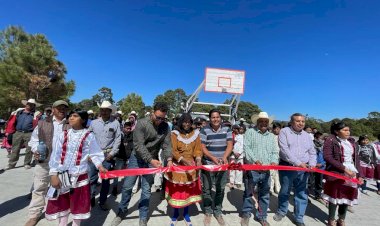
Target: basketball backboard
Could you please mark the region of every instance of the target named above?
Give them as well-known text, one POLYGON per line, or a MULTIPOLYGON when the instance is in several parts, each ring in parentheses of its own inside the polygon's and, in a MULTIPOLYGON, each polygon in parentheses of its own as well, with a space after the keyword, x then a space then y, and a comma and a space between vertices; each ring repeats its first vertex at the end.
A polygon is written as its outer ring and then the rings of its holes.
POLYGON ((208 92, 230 93, 231 94, 244 94, 245 71, 225 69, 211 68, 206 68, 205 75, 205 83, 204 90, 208 92))

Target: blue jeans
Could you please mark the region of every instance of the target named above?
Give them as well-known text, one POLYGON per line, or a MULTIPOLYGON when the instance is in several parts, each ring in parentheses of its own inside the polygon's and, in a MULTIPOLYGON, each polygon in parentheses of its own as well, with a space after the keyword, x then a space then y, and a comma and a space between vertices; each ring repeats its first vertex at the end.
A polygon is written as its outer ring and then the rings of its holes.
POLYGON ((267 210, 269 206, 270 196, 270 171, 247 171, 244 177, 244 184, 245 188, 243 196, 243 203, 242 214, 244 218, 250 218, 254 207, 254 204, 252 198, 253 191, 255 186, 258 185, 258 202, 259 208, 256 213, 256 217, 260 220, 267 220, 267 210))
MULTIPOLYGON (((93 198, 96 196, 96 192, 97 182, 99 177, 98 172, 98 170, 95 165, 91 162, 92 163, 89 163, 89 174, 91 190, 91 198, 93 198)), ((110 182, 109 179, 103 179, 102 181, 100 195, 99 200, 99 204, 103 205, 106 202, 109 191, 110 186, 110 182)), ((102 163, 103 167, 109 170, 111 169, 113 165, 113 161, 106 161, 105 159, 102 163)))
MULTIPOLYGON (((149 211, 149 205, 151 194, 151 187, 154 181, 154 177, 151 173, 147 175, 141 175, 141 195, 139 205, 139 218, 142 220, 147 220, 149 211)), ((135 183, 138 177, 139 176, 129 176, 124 178, 124 181, 122 189, 122 197, 119 206, 118 214, 117 215, 123 218, 127 215, 127 209, 132 196, 132 190, 135 183)), ((128 169, 135 168, 150 168, 151 165, 142 160, 137 158, 134 152, 130 156, 129 162, 127 167, 128 169)))
MULTIPOLYGON (((117 158, 113 159, 115 160, 115 163, 114 170, 119 170, 124 169, 126 165, 126 161, 122 159, 117 158)), ((117 188, 118 184, 118 177, 116 177, 115 179, 114 177, 113 183, 112 185, 117 188)))
POLYGON ((203 184, 202 189, 203 203, 204 209, 206 214, 213 214, 214 212, 214 216, 218 216, 222 215, 222 205, 224 197, 224 191, 227 181, 227 171, 213 172, 202 170, 202 182, 203 184), (214 200, 214 205, 215 207, 213 212, 212 205, 213 201, 211 193, 213 183, 215 183, 215 188, 216 188, 214 200))
POLYGON ((294 213, 295 221, 298 223, 303 223, 303 217, 305 213, 307 206, 308 202, 307 185, 309 173, 301 171, 279 171, 279 175, 281 187, 280 192, 278 196, 278 208, 277 213, 283 216, 287 215, 289 200, 289 196, 293 187, 294 189, 294 200, 295 206, 294 213))

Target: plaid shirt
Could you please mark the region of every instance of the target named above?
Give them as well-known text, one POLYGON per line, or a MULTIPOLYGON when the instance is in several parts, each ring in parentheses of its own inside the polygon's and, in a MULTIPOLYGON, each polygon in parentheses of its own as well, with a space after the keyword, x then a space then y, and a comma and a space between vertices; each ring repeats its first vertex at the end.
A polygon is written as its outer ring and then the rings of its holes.
POLYGON ((278 147, 277 140, 274 134, 267 131, 264 133, 257 129, 248 129, 244 136, 244 146, 245 158, 248 163, 252 164, 256 162, 256 161, 260 161, 262 164, 267 165, 273 163, 278 163, 279 158, 278 151, 278 147))

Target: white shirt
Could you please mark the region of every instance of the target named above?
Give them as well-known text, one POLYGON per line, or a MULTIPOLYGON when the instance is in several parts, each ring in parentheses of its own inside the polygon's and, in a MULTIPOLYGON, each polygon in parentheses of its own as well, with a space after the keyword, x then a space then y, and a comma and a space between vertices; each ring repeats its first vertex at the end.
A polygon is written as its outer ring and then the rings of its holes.
POLYGON ((354 149, 351 143, 346 139, 342 139, 338 137, 338 138, 341 142, 341 144, 343 147, 343 151, 344 161, 343 165, 345 166, 352 171, 356 173, 358 173, 358 172, 354 164, 353 163, 353 158, 352 156, 354 152, 354 149))
MULTIPOLYGON (((53 128, 54 126, 53 136, 52 145, 54 148, 57 137, 63 132, 63 126, 66 122, 66 119, 64 119, 60 122, 59 123, 54 115, 53 117, 53 128)), ((28 142, 28 146, 30 146, 33 153, 37 151, 37 149, 39 142, 38 130, 38 126, 37 125, 33 131, 30 141, 28 142)))
POLYGON ((67 136, 68 136, 66 153, 65 158, 63 164, 61 162, 61 158, 62 150, 64 139, 64 133, 61 133, 57 138, 49 163, 50 170, 49 173, 51 175, 55 175, 59 172, 62 172, 68 170, 70 175, 78 175, 83 174, 88 172, 88 158, 89 156, 96 167, 100 166, 104 160, 104 154, 100 148, 93 133, 90 133, 83 143, 82 155, 81 157, 80 164, 76 166, 76 161, 80 144, 82 139, 88 130, 86 129, 78 130, 70 129, 67 136))
POLYGON ((235 142, 233 150, 233 153, 237 154, 241 154, 240 155, 238 159, 243 159, 244 155, 244 135, 240 134, 239 134, 235 136, 235 142))

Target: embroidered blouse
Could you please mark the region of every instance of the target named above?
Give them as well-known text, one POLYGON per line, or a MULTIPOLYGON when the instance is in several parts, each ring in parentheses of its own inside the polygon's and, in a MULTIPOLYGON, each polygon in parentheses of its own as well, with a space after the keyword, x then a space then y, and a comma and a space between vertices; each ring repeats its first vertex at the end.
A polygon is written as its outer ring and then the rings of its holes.
POLYGON ((56 175, 60 172, 68 170, 70 175, 78 175, 83 174, 88 172, 88 158, 90 157, 95 166, 101 165, 104 159, 104 154, 100 148, 97 142, 93 133, 86 134, 88 130, 86 129, 79 130, 69 129, 67 133, 67 141, 65 144, 65 133, 61 133, 57 139, 57 142, 55 143, 49 163, 50 170, 49 173, 51 175, 56 175), (82 153, 78 160, 79 150, 82 142, 83 138, 82 153), (67 150, 64 152, 63 150, 67 150))
MULTIPOLYGON (((195 162, 196 157, 197 158, 201 159, 203 154, 201 147, 201 142, 198 130, 194 130, 188 134, 182 134, 175 130, 171 134, 172 149, 173 157, 173 164, 178 165, 183 165, 181 161, 183 159, 190 162, 195 162)), ((197 171, 193 170, 192 171, 180 172, 170 172, 165 174, 165 178, 174 183, 183 184, 187 184, 197 180, 198 176, 197 171)))

